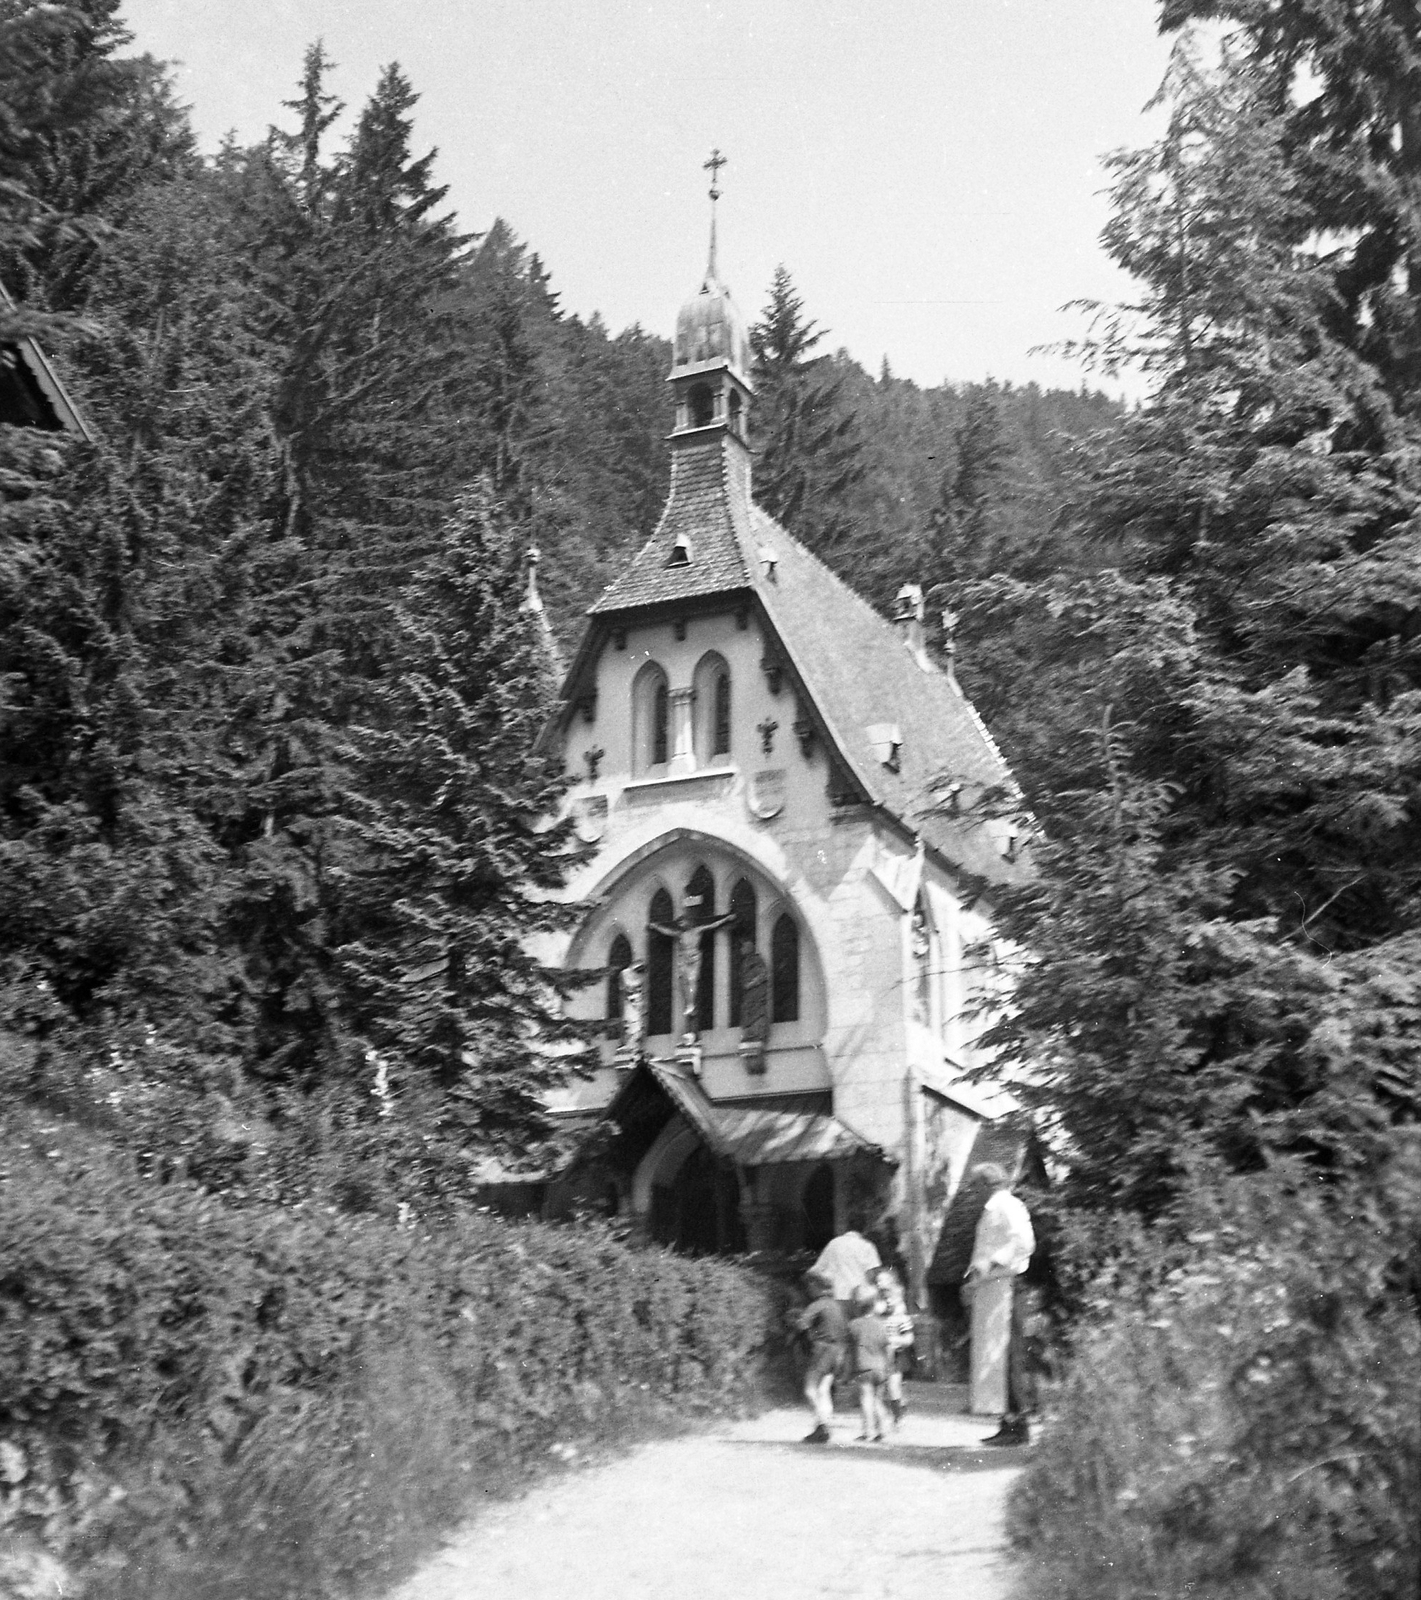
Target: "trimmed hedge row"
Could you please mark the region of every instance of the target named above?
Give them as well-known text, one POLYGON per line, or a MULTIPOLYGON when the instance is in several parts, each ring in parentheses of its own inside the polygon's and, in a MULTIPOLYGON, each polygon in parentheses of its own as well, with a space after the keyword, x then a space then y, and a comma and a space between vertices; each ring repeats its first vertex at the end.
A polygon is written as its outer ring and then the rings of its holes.
POLYGON ((732 1264, 628 1247, 603 1228, 512 1224, 476 1213, 427 1229, 319 1209, 233 1208, 184 1186, 147 1183, 102 1148, 67 1157, 32 1123, 9 1126, 0 1187, 0 1530, 36 1564, 42 1548, 65 1564, 65 1594, 258 1600, 346 1593, 359 1582, 381 1582, 460 1514, 478 1488, 579 1441, 753 1403, 782 1349, 783 1309, 776 1286, 732 1264))

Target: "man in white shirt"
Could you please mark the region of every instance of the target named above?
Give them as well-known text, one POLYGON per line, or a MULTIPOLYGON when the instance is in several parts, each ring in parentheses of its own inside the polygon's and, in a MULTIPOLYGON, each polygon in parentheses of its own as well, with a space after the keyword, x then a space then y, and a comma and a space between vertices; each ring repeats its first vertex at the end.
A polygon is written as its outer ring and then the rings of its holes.
MULTIPOLYGON (((881 1265, 879 1253, 875 1246, 854 1227, 850 1227, 847 1231, 831 1239, 821 1252, 811 1270, 826 1279, 830 1285, 833 1298, 851 1305, 856 1292, 881 1265)), ((855 1224, 863 1219, 853 1218, 855 1224)))
POLYGON ((975 1413, 999 1413, 1003 1419, 997 1433, 982 1442, 1002 1446, 1028 1444, 1030 1399, 1025 1365, 1024 1302, 1017 1281, 1027 1268, 1035 1248, 1034 1233, 1026 1206, 1012 1193, 1008 1173, 992 1162, 975 1167, 972 1175, 992 1190, 976 1227, 973 1253, 962 1291, 970 1301, 972 1315, 971 1410, 975 1413))

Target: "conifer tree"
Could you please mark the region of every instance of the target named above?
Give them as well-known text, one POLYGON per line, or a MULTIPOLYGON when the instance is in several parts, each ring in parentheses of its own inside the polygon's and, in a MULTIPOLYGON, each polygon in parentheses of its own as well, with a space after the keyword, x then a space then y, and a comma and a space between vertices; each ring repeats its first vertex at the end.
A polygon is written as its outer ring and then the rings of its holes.
POLYGON ((192 139, 185 115, 175 103, 166 71, 150 58, 117 54, 132 38, 118 18, 119 0, 77 0, 63 7, 8 0, 0 9, 0 188, 11 201, 23 193, 27 220, 23 235, 0 240, 0 273, 15 298, 52 311, 82 311, 106 230, 122 223, 128 201, 145 187, 192 169, 192 139))
POLYGON ((755 454, 754 497, 791 532, 837 569, 853 561, 857 533, 845 503, 846 494, 865 472, 856 414, 845 403, 843 374, 836 371, 833 358, 812 354, 826 333, 803 315, 803 303, 785 266, 776 269, 762 316, 750 329, 756 391, 752 443, 755 454))
POLYGON ((258 994, 258 1049, 268 1073, 286 1079, 339 1070, 348 1059, 332 950, 348 932, 333 863, 348 778, 341 752, 344 728, 363 708, 386 667, 397 591, 432 543, 459 468, 461 346, 445 302, 456 278, 463 241, 436 211, 444 194, 430 183, 430 159, 410 154, 412 92, 397 68, 387 68, 342 160, 327 160, 322 142, 340 108, 324 87, 330 64, 318 44, 306 53, 294 133, 277 136, 229 176, 255 262, 254 293, 268 312, 254 330, 270 354, 272 424, 282 468, 266 507, 269 523, 258 599, 266 669, 263 687, 248 701, 246 740, 255 753, 243 784, 241 879, 233 900, 258 994))
MULTIPOLYGON (((1130 918, 1117 910, 1076 931, 1077 955, 1057 935, 1098 896, 1108 901, 1118 850, 1108 847, 1113 793, 1149 797, 1148 827, 1138 830, 1159 890, 1179 894, 1155 924, 1175 977, 1143 987, 1117 1014, 1119 1039, 1130 1037, 1129 1005, 1169 1012, 1180 1113, 1215 1155, 1246 1164, 1281 1144, 1341 1165, 1364 1166, 1389 1116, 1416 1116, 1421 1099, 1365 1040, 1405 1037, 1414 1026, 1414 996, 1381 980, 1421 949, 1421 859, 1415 802, 1421 682, 1414 650, 1421 496, 1414 429, 1391 408, 1381 373, 1332 335, 1329 266, 1302 248, 1311 198, 1289 164, 1285 121, 1270 109, 1252 63, 1228 53, 1219 72, 1205 71, 1184 51, 1170 76, 1171 125, 1156 146, 1119 156, 1110 251, 1143 285, 1139 305, 1107 320, 1096 354, 1107 362, 1135 359, 1156 375, 1157 392, 1114 440, 1080 452, 1066 513, 1108 563, 1092 573, 970 584, 964 594, 979 623, 1013 641, 998 667, 1033 685, 1029 712, 997 724, 1050 841, 1041 854, 1043 881, 1008 913, 1006 928, 1033 956, 1018 1016, 997 1037, 1019 1061, 1046 1062, 1064 1100, 1100 1077, 1090 1017, 1112 1014, 1102 976, 1126 960, 1130 918), (1103 763, 1079 733, 1108 714, 1118 740, 1103 763), (1200 1117, 1189 1085, 1214 1083, 1200 1117)), ((1140 1040, 1117 1051, 1116 1112, 1103 1088, 1078 1170, 1099 1174, 1106 1151, 1117 1159, 1116 1193, 1149 1182, 1148 1165, 1123 1152, 1154 1047, 1140 1040)))
POLYGON ((427 559, 401 602, 392 672, 373 698, 374 720, 356 730, 355 794, 345 835, 349 907, 360 934, 340 948, 345 1015, 356 1039, 389 1063, 395 1088, 407 1087, 416 1106, 430 1084, 439 1091, 436 1125, 449 1138, 514 1149, 548 1133, 540 1093, 564 1071, 576 1030, 555 1014, 553 980, 530 952, 531 937, 566 924, 570 911, 550 898, 570 860, 567 826, 547 827, 563 787, 548 762, 530 753, 551 705, 543 642, 530 617, 519 610, 523 547, 485 482, 460 496, 436 552, 427 559))
POLYGON ((1325 316, 1330 335, 1369 363, 1394 406, 1414 416, 1421 405, 1421 204, 1417 175, 1421 170, 1421 34, 1412 0, 1383 0, 1366 6, 1340 6, 1325 0, 1165 0, 1160 15, 1161 31, 1175 31, 1196 18, 1222 22, 1242 41, 1264 107, 1281 122, 1281 150, 1292 182, 1307 202, 1300 224, 1328 241, 1320 264, 1331 284, 1325 316))

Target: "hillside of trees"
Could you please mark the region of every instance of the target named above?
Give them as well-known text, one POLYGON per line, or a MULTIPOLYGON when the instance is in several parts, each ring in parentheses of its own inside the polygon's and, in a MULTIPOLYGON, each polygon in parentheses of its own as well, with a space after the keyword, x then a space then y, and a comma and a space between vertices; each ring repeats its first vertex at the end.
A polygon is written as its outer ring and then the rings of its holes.
MULTIPOLYGON (((130 54, 115 0, 53 10, 16 2, 3 12, 0 273, 13 301, 0 337, 37 335, 60 367, 96 442, 5 428, 0 650, 5 758, 0 785, 0 1024, 33 1080, 55 1094, 62 1063, 125 1063, 179 1097, 246 1099, 277 1118, 325 1094, 358 1122, 379 1064, 448 1154, 537 1142, 551 1046, 576 1047, 521 939, 554 915, 540 895, 566 867, 567 839, 533 831, 557 795, 558 774, 526 758, 557 676, 522 600, 524 551, 541 550, 540 580, 555 638, 568 653, 588 605, 653 528, 666 492, 669 344, 636 326, 619 333, 561 311, 548 267, 502 220, 481 236, 462 234, 413 129, 418 97, 396 65, 385 70, 342 143, 324 48, 312 46, 264 142, 200 157, 162 65, 130 54)), ((1120 420, 1102 398, 974 385, 928 391, 814 351, 819 336, 781 272, 765 312, 761 470, 768 502, 880 603, 908 577, 934 582, 988 565, 987 548, 1047 541, 1068 433, 1120 420)))
MULTIPOLYGON (((1058 1181, 1032 1203, 1055 1252, 1073 1366, 1062 1427, 1016 1508, 1017 1537, 1071 1569, 1055 1593, 1396 1596, 1414 1593, 1417 1467, 1421 1190, 1421 57, 1413 6, 1164 0, 1160 25, 1180 33, 1159 141, 1112 157, 1113 211, 1102 244, 1137 285, 1133 305, 1097 308, 1077 353, 1098 371, 1143 370, 1150 396, 1128 413, 1101 395, 982 383, 924 389, 834 352, 783 267, 754 307, 756 490, 763 504, 878 606, 921 582, 935 631, 1017 775, 983 806, 1018 817, 1035 870, 993 904, 1016 974, 1012 1009, 985 1019, 997 1064, 1047 1136, 1058 1181), (1190 41, 1198 19, 1234 29, 1223 49, 1190 41), (1136 1410, 1110 1434, 1115 1390, 1136 1410)), ((201 155, 164 66, 132 53, 117 0, 0 0, 0 348, 39 339, 92 428, 92 441, 0 423, 0 1090, 37 1164, 55 1117, 85 1128, 74 1184, 39 1185, 49 1204, 136 1175, 175 1192, 174 1216, 356 1214, 392 1221, 458 1213, 479 1161, 537 1156, 549 1134, 540 1093, 582 1046, 528 940, 568 915, 551 897, 579 847, 546 824, 564 779, 531 749, 557 689, 550 639, 521 601, 534 545, 553 638, 566 652, 585 608, 654 526, 667 485, 666 340, 561 310, 554 270, 504 222, 465 234, 416 135, 417 89, 391 64, 341 140, 324 48, 311 46, 263 142, 201 155)), ((86 1290, 55 1267, 57 1328, 86 1290)))

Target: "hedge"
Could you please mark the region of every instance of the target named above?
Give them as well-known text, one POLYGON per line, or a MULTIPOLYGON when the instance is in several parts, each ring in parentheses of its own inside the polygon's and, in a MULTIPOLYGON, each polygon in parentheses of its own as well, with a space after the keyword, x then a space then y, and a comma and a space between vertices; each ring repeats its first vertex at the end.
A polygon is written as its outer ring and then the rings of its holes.
POLYGON ((26 1563, 38 1587, 72 1596, 265 1600, 343 1594, 393 1577, 484 1490, 587 1439, 753 1404, 781 1352, 782 1308, 775 1285, 734 1264, 630 1247, 599 1225, 514 1224, 472 1211, 432 1228, 322 1208, 231 1207, 184 1184, 158 1185, 99 1144, 74 1154, 72 1128, 53 1133, 11 1116, 0 1174, 0 1518, 18 1590, 26 1563))

